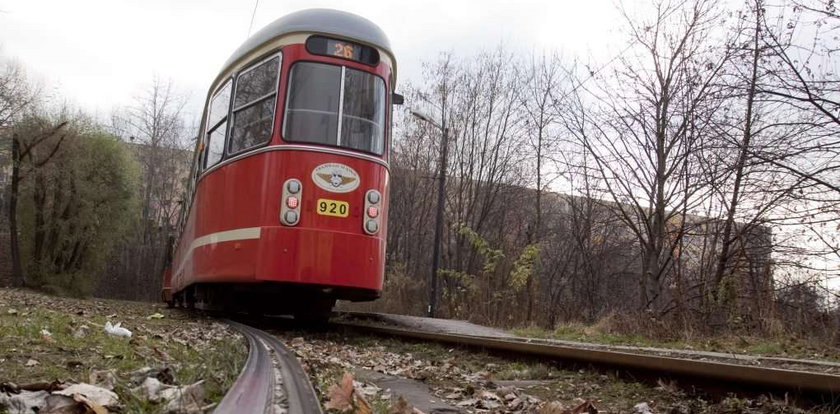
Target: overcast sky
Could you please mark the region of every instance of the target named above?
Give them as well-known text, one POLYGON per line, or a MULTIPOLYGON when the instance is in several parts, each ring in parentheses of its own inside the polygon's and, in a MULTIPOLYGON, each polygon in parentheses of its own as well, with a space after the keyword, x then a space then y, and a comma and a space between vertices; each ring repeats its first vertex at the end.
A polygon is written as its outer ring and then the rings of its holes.
MULTIPOLYGON (((197 111, 211 82, 227 58, 247 37, 255 1, 211 0, 0 0, 0 55, 16 59, 50 86, 58 88, 58 94, 102 117, 107 117, 114 107, 127 104, 156 75, 163 79, 171 79, 176 86, 191 96, 190 110, 197 111)), ((420 1, 391 0, 346 2, 330 0, 258 0, 251 34, 285 14, 307 8, 334 8, 358 14, 378 24, 390 38, 399 66, 399 82, 419 79, 422 61, 434 59, 441 51, 450 51, 457 55, 471 55, 482 49, 492 49, 501 43, 525 51, 558 51, 569 57, 608 59, 619 50, 619 17, 613 0, 564 1, 536 0, 514 1, 493 0, 477 1, 440 0, 420 1)))

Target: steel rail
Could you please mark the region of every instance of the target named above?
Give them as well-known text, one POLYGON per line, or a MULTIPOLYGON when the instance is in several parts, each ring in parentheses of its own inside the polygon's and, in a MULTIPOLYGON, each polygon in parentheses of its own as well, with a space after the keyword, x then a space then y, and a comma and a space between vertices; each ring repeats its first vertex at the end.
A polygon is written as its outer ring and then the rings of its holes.
POLYGON ((224 321, 242 333, 247 341, 249 351, 247 359, 241 373, 220 402, 215 411, 221 413, 265 414, 273 406, 274 394, 274 376, 272 360, 268 350, 260 341, 258 336, 247 326, 231 321, 224 321))
POLYGON ((322 411, 319 400, 307 374, 293 352, 275 337, 264 331, 258 330, 251 328, 258 332, 258 334, 273 351, 278 359, 289 406, 287 412, 290 414, 322 414, 322 411))
POLYGON ((754 366, 713 361, 677 358, 664 356, 579 347, 541 342, 530 342, 526 340, 412 330, 387 326, 376 326, 347 322, 336 321, 331 324, 383 336, 393 336, 439 342, 513 353, 528 356, 546 357, 557 360, 573 361, 662 373, 673 376, 680 376, 733 383, 745 386, 764 387, 786 391, 840 395, 840 376, 826 373, 754 366))
POLYGON ((287 412, 291 414, 322 414, 320 403, 306 373, 295 356, 281 341, 264 331, 234 321, 226 320, 225 322, 242 333, 248 342, 249 352, 246 362, 239 376, 218 405, 214 412, 218 413, 265 414, 274 412, 275 389, 276 381, 271 351, 276 357, 282 378, 280 382, 283 387, 288 405, 287 412))

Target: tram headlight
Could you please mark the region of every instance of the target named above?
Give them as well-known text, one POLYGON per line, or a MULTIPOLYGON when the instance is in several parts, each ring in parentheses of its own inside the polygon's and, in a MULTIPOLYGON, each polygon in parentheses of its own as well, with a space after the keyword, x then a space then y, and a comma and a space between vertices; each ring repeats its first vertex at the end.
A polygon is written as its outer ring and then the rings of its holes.
POLYGON ((367 209, 367 214, 370 218, 374 218, 378 217, 379 213, 379 211, 377 207, 372 206, 367 209))
POLYGON ((372 204, 378 204, 381 198, 380 193, 374 190, 372 190, 368 192, 367 196, 368 202, 372 204))
POLYGON ((295 209, 299 206, 299 201, 297 197, 291 196, 286 199, 286 205, 291 209, 295 209))
POLYGON ((286 187, 289 193, 294 194, 296 194, 300 191, 301 183, 295 180, 291 180, 287 182, 286 187))
POLYGON ((368 220, 366 223, 366 230, 370 233, 375 233, 379 230, 379 226, 376 220, 368 220))
POLYGON ((287 211, 285 215, 285 218, 288 223, 296 223, 298 219, 298 213, 295 211, 287 211))

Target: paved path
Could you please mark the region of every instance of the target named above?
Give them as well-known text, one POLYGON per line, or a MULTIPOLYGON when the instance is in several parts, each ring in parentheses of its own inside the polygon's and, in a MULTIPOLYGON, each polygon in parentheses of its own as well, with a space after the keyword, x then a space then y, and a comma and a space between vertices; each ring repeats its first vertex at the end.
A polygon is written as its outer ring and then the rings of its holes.
POLYGON ((484 326, 461 320, 454 320, 412 316, 378 313, 365 313, 365 315, 369 315, 374 317, 379 321, 389 324, 410 329, 414 329, 432 332, 436 332, 480 336, 514 338, 515 336, 503 330, 484 326))
POLYGON ((401 396, 411 405, 424 413, 436 414, 451 413, 458 413, 463 411, 449 404, 440 398, 432 394, 429 387, 423 383, 419 381, 392 376, 377 372, 365 369, 358 369, 355 371, 356 379, 372 383, 385 390, 389 390, 389 394, 401 396))
POLYGON ((833 373, 840 370, 840 363, 831 361, 807 360, 765 356, 684 349, 662 348, 622 345, 603 344, 554 339, 543 339, 518 336, 500 329, 484 326, 461 320, 453 320, 401 315, 378 313, 363 313, 364 317, 372 318, 379 322, 409 329, 443 333, 514 339, 530 342, 544 343, 581 348, 596 349, 632 353, 642 353, 679 358, 686 358, 704 360, 719 360, 727 362, 735 362, 750 365, 778 365, 782 367, 793 369, 808 369, 809 366, 824 370, 828 370, 833 373))

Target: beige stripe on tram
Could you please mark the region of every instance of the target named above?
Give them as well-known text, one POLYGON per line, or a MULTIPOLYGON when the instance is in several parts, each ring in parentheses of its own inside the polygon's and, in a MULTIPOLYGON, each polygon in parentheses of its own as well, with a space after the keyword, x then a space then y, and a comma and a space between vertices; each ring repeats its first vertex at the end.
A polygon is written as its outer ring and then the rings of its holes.
POLYGON ((192 255, 194 249, 207 245, 225 242, 234 241, 258 239, 261 237, 261 227, 252 227, 250 228, 243 228, 214 233, 199 237, 193 240, 186 255, 179 266, 177 272, 172 275, 174 276, 180 274, 186 262, 192 255))

